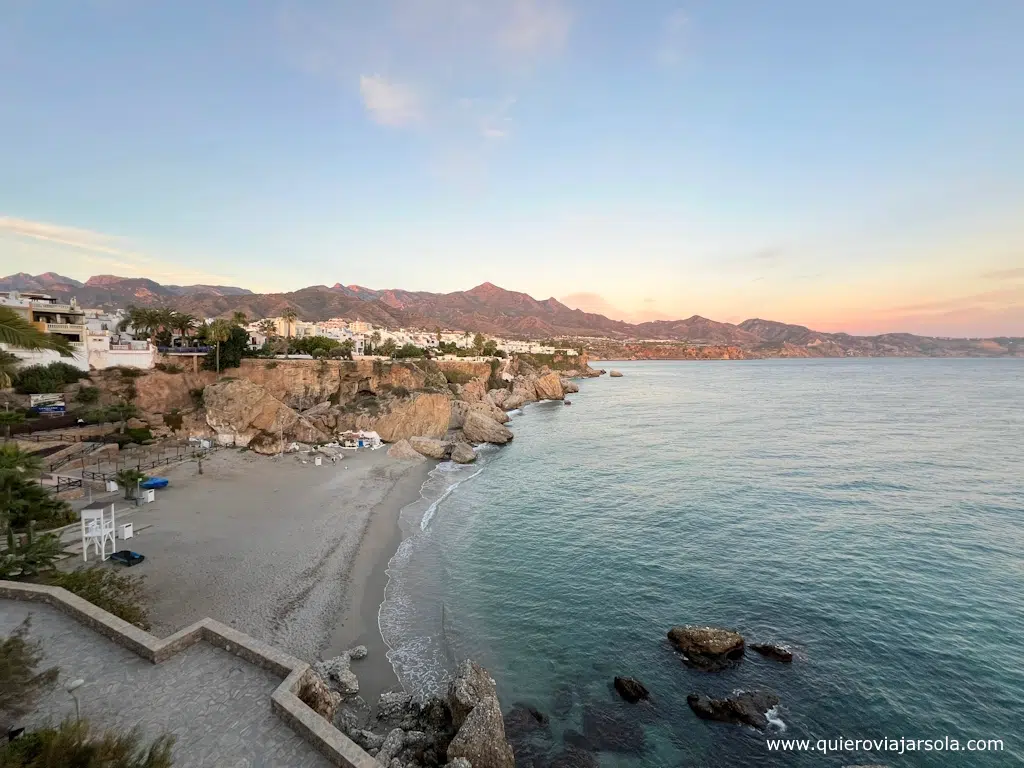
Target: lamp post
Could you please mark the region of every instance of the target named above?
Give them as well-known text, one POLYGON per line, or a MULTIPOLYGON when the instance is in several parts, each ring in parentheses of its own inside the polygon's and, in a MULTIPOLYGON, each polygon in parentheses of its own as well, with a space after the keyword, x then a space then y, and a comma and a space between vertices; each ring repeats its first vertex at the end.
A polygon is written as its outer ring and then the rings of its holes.
POLYGON ((77 690, 85 683, 84 679, 76 679, 66 684, 65 688, 74 700, 76 713, 76 722, 80 722, 80 701, 77 694, 77 690))

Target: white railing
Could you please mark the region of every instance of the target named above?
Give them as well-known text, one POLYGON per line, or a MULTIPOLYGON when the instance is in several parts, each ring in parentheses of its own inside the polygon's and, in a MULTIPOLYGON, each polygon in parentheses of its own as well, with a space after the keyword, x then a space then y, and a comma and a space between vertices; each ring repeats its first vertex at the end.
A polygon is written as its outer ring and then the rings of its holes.
POLYGON ((54 323, 45 322, 46 327, 49 332, 71 332, 83 334, 86 332, 86 328, 84 324, 54 323))

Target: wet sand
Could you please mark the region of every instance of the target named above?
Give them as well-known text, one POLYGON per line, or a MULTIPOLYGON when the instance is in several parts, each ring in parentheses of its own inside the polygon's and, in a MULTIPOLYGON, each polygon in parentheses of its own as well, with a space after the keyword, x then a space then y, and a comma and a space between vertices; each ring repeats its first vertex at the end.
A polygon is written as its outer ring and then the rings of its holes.
POLYGON ((417 498, 433 462, 405 462, 387 457, 386 450, 349 452, 336 464, 303 464, 296 453, 270 458, 225 448, 204 461, 204 475, 198 475, 195 463, 182 464, 163 473, 172 481, 153 503, 138 508, 117 521, 135 523, 136 538, 123 544, 146 555, 146 561, 132 569, 132 575, 146 576, 154 634, 164 636, 205 617, 212 617, 308 661, 329 658, 354 645, 367 645, 369 657, 353 663, 365 699, 372 704, 381 691, 399 687, 376 622, 387 579, 386 567, 401 541, 398 521, 401 508, 417 498))

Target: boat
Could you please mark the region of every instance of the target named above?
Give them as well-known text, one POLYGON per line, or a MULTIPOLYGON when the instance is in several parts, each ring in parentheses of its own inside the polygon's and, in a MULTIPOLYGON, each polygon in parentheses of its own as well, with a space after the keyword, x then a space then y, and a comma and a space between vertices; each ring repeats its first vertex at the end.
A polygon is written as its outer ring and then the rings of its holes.
POLYGON ((140 487, 143 489, 159 489, 167 487, 170 481, 166 478, 158 477, 152 477, 140 483, 140 487))

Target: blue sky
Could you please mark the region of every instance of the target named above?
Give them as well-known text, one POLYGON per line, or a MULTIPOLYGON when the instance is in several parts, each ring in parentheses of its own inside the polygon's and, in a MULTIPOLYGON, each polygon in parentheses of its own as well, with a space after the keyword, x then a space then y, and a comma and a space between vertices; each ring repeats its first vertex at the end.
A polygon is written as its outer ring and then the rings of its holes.
POLYGON ((800 1, 449 0, 178 2, 152 0, 0 1, 0 264, 3 272, 53 270, 81 279, 97 273, 150 276, 162 282, 224 282, 264 290, 288 290, 319 282, 448 291, 490 282, 630 319, 702 315, 734 321, 757 315, 829 329, 1024 334, 1024 4, 1016 0, 836 3, 800 1))

